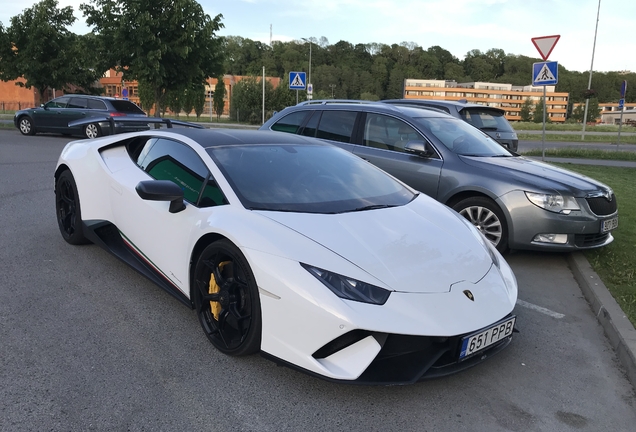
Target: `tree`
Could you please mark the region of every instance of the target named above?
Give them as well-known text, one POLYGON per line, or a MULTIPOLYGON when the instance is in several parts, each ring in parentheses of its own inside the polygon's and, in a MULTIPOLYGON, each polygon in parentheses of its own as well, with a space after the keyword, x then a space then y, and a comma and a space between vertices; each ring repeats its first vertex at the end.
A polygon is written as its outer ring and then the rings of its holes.
POLYGON ((524 102, 521 107, 520 113, 521 121, 528 122, 532 120, 533 119, 532 114, 532 110, 534 105, 529 97, 524 102))
MULTIPOLYGON (((533 122, 538 123, 543 123, 543 97, 537 101, 537 102, 534 107, 533 118, 533 122)), ((550 119, 546 112, 546 123, 550 122, 550 119)))
POLYGON ((194 110, 198 121, 200 117, 204 110, 206 100, 205 89, 204 85, 200 83, 195 83, 191 88, 193 98, 194 110))
POLYGON ((213 99, 213 105, 214 111, 217 116, 217 122, 223 113, 225 105, 225 92, 226 94, 225 84, 221 75, 217 80, 217 85, 216 83, 213 99))
POLYGON ((141 106, 143 110, 145 110, 148 114, 153 109, 154 103, 154 91, 152 87, 141 79, 138 83, 138 94, 140 101, 141 106))
POLYGON ((194 99, 193 88, 189 86, 184 92, 181 99, 182 99, 182 108, 186 115, 186 118, 189 118, 190 113, 193 111, 194 107, 194 99))
MULTIPOLYGON (((233 88, 231 103, 231 109, 230 116, 232 120, 247 122, 253 124, 257 124, 261 122, 262 114, 262 104, 263 90, 260 78, 252 76, 239 81, 233 88)), ((273 89, 270 82, 266 80, 265 87, 265 111, 272 110, 273 96, 272 98, 273 89)))
POLYGON ((97 73, 93 65, 87 64, 90 57, 91 50, 87 50, 86 44, 90 38, 78 36, 70 32, 67 27, 75 21, 72 7, 58 8, 58 0, 43 0, 29 8, 25 9, 22 14, 11 18, 11 25, 6 29, 0 27, 0 79, 7 81, 23 77, 25 81, 16 84, 30 88, 35 87, 43 96, 47 88, 68 89, 70 85, 84 87, 88 91, 101 73, 97 73))
POLYGON ((172 112, 178 118, 183 106, 182 98, 185 90, 171 90, 166 93, 166 105, 172 112))
POLYGON ((201 5, 194 0, 91 0, 91 4, 82 4, 80 8, 87 19, 87 24, 93 27, 93 33, 99 38, 102 47, 109 47, 102 52, 105 60, 123 73, 124 79, 143 81, 153 89, 157 117, 162 110, 167 92, 181 90, 188 87, 193 83, 203 83, 207 77, 221 75, 223 62, 222 38, 216 37, 216 32, 223 27, 220 14, 213 18, 205 14, 201 5))

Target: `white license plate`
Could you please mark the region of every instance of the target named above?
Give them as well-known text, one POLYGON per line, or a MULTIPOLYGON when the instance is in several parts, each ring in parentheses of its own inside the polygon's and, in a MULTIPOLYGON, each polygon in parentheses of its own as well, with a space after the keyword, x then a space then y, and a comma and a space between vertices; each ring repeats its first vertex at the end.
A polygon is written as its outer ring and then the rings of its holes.
POLYGON ((616 229, 618 226, 618 216, 614 217, 614 218, 602 221, 601 228, 601 232, 603 233, 616 229))
POLYGON ((475 334, 467 336, 463 338, 459 358, 461 360, 466 358, 477 352, 481 351, 497 342, 510 336, 513 331, 516 318, 515 316, 512 317, 495 324, 487 329, 475 334))

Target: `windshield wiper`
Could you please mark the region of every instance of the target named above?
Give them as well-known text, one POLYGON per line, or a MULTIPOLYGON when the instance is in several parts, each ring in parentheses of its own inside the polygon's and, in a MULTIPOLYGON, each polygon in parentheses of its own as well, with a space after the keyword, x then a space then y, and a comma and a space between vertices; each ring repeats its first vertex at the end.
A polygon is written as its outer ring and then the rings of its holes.
POLYGON ((370 205, 361 207, 346 211, 347 212, 352 212, 363 211, 379 209, 395 207, 398 205, 378 204, 373 204, 375 205, 370 205))
POLYGON ((479 129, 484 131, 488 130, 486 131, 496 131, 499 129, 496 127, 481 127, 479 129))

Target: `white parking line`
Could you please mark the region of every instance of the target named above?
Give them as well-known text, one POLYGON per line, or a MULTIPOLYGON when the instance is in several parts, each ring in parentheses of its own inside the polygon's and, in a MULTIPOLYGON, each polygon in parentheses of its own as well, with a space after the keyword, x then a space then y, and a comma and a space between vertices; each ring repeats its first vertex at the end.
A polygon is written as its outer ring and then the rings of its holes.
POLYGON ((520 306, 537 311, 557 319, 565 318, 565 315, 534 304, 518 299, 516 303, 520 306))

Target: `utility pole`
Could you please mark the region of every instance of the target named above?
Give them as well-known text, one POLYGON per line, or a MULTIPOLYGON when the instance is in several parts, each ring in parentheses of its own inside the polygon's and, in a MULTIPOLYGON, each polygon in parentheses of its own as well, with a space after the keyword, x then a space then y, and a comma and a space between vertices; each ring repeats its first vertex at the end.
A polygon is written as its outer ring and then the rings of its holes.
MULTIPOLYGON (((596 24, 595 31, 593 47, 592 55, 591 64, 589 75, 588 88, 588 96, 589 96, 589 91, 591 88, 592 77, 595 48, 599 18, 600 10, 601 0, 599 0, 598 4, 596 24)), ((583 122, 582 135, 581 139, 584 140, 585 138, 585 133, 587 118, 589 102, 589 97, 586 98, 583 122)))

